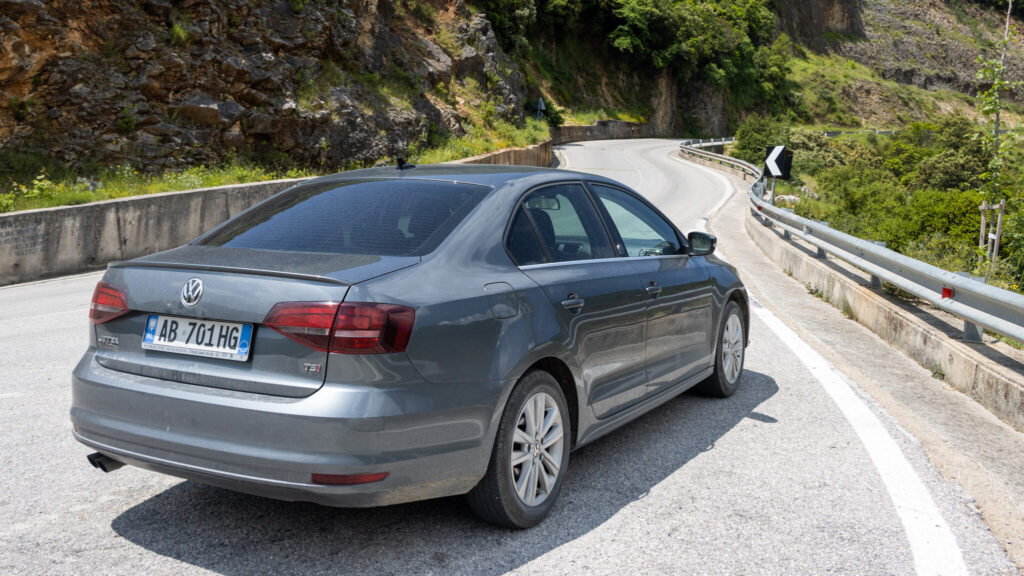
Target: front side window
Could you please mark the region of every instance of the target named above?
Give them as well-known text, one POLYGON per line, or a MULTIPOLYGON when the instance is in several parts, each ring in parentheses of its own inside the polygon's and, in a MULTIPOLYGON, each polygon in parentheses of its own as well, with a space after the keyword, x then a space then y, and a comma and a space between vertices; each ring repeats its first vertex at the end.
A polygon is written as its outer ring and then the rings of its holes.
POLYGON ((642 201, 627 192, 608 186, 592 183, 592 189, 607 212, 619 233, 627 255, 631 257, 673 255, 682 253, 681 243, 675 230, 670 224, 642 201))
POLYGON ((562 262, 614 257, 614 253, 608 236, 584 189, 579 184, 563 184, 541 188, 529 193, 522 201, 513 218, 507 242, 508 251, 519 266, 544 262, 562 262))
POLYGON ((435 249, 488 192, 490 187, 411 179, 369 181, 317 182, 298 186, 275 196, 196 242, 201 245, 281 251, 392 256, 421 256, 435 249))

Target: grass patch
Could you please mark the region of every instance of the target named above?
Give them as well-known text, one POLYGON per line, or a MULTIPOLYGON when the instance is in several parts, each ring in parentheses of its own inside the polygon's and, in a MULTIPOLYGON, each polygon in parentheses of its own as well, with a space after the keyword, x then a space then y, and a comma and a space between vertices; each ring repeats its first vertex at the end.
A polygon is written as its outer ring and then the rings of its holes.
POLYGON ((197 166, 156 175, 145 174, 125 165, 101 170, 93 180, 77 176, 70 170, 60 168, 51 173, 44 167, 31 179, 17 183, 9 182, 0 187, 0 212, 4 212, 80 204, 123 197, 270 180, 282 178, 293 178, 318 175, 315 171, 295 168, 286 170, 267 168, 242 160, 234 159, 215 166, 197 166))
POLYGON ((646 123, 645 111, 639 110, 610 110, 602 108, 598 109, 592 109, 581 108, 577 109, 565 109, 561 111, 565 121, 565 125, 592 125, 598 121, 611 120, 639 123, 646 123))
MULTIPOLYGON (((790 78, 801 90, 799 96, 803 115, 802 124, 810 128, 827 130, 861 128, 884 128, 919 121, 933 121, 956 111, 973 118, 977 116, 971 95, 947 90, 929 90, 880 78, 873 70, 854 61, 834 54, 825 55, 805 52, 790 61, 791 73, 790 78)), ((1010 105, 1007 124, 1015 124, 1020 121, 1021 107, 1010 105)))
POLYGON ((441 163, 479 155, 505 148, 525 147, 550 139, 547 124, 543 121, 530 118, 522 129, 501 119, 488 125, 475 125, 468 128, 465 135, 460 137, 445 136, 432 131, 424 142, 411 153, 411 159, 414 163, 431 164, 441 163))

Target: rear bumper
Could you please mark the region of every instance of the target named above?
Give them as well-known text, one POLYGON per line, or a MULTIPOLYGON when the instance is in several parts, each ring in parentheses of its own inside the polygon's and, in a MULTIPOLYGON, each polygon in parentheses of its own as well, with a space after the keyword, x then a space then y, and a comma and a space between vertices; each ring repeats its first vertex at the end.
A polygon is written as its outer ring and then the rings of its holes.
POLYGON ((334 506, 359 507, 385 505, 464 493, 471 489, 485 472, 493 441, 492 421, 502 389, 502 383, 438 385, 425 382, 381 386, 327 384, 307 398, 284 398, 191 385, 117 372, 96 364, 91 349, 73 372, 71 418, 77 440, 126 464, 243 492, 289 501, 307 501, 334 506), (312 484, 311 474, 370 474, 388 471, 388 477, 378 482, 348 486, 312 484))

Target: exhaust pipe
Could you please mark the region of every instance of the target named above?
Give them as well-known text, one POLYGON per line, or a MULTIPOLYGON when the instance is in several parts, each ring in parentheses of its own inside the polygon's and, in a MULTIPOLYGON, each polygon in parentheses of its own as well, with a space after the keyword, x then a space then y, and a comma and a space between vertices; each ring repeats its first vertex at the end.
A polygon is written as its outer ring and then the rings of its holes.
POLYGON ((97 452, 87 456, 89 463, 94 467, 106 473, 114 471, 124 466, 124 464, 101 453, 97 452))

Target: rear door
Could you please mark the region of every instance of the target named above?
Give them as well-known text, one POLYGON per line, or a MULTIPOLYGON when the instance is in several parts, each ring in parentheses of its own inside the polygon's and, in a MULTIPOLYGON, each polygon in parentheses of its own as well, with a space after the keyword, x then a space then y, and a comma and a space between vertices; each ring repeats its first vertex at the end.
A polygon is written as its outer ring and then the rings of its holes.
POLYGON ((644 298, 637 275, 625 259, 616 257, 608 234, 582 184, 572 183, 544 187, 526 194, 514 216, 508 239, 509 251, 523 272, 537 283, 551 302, 555 318, 537 317, 539 331, 568 348, 575 357, 581 370, 588 400, 598 418, 610 415, 639 401, 645 392, 646 382, 643 365, 644 335, 644 298))
POLYGON ((625 190, 602 184, 590 183, 591 188, 606 218, 614 224, 612 234, 619 250, 624 250, 643 287, 646 305, 645 368, 649 382, 648 394, 655 394, 708 367, 711 361, 713 337, 713 295, 706 266, 699 258, 690 258, 684 241, 674 227, 645 201, 625 190))

